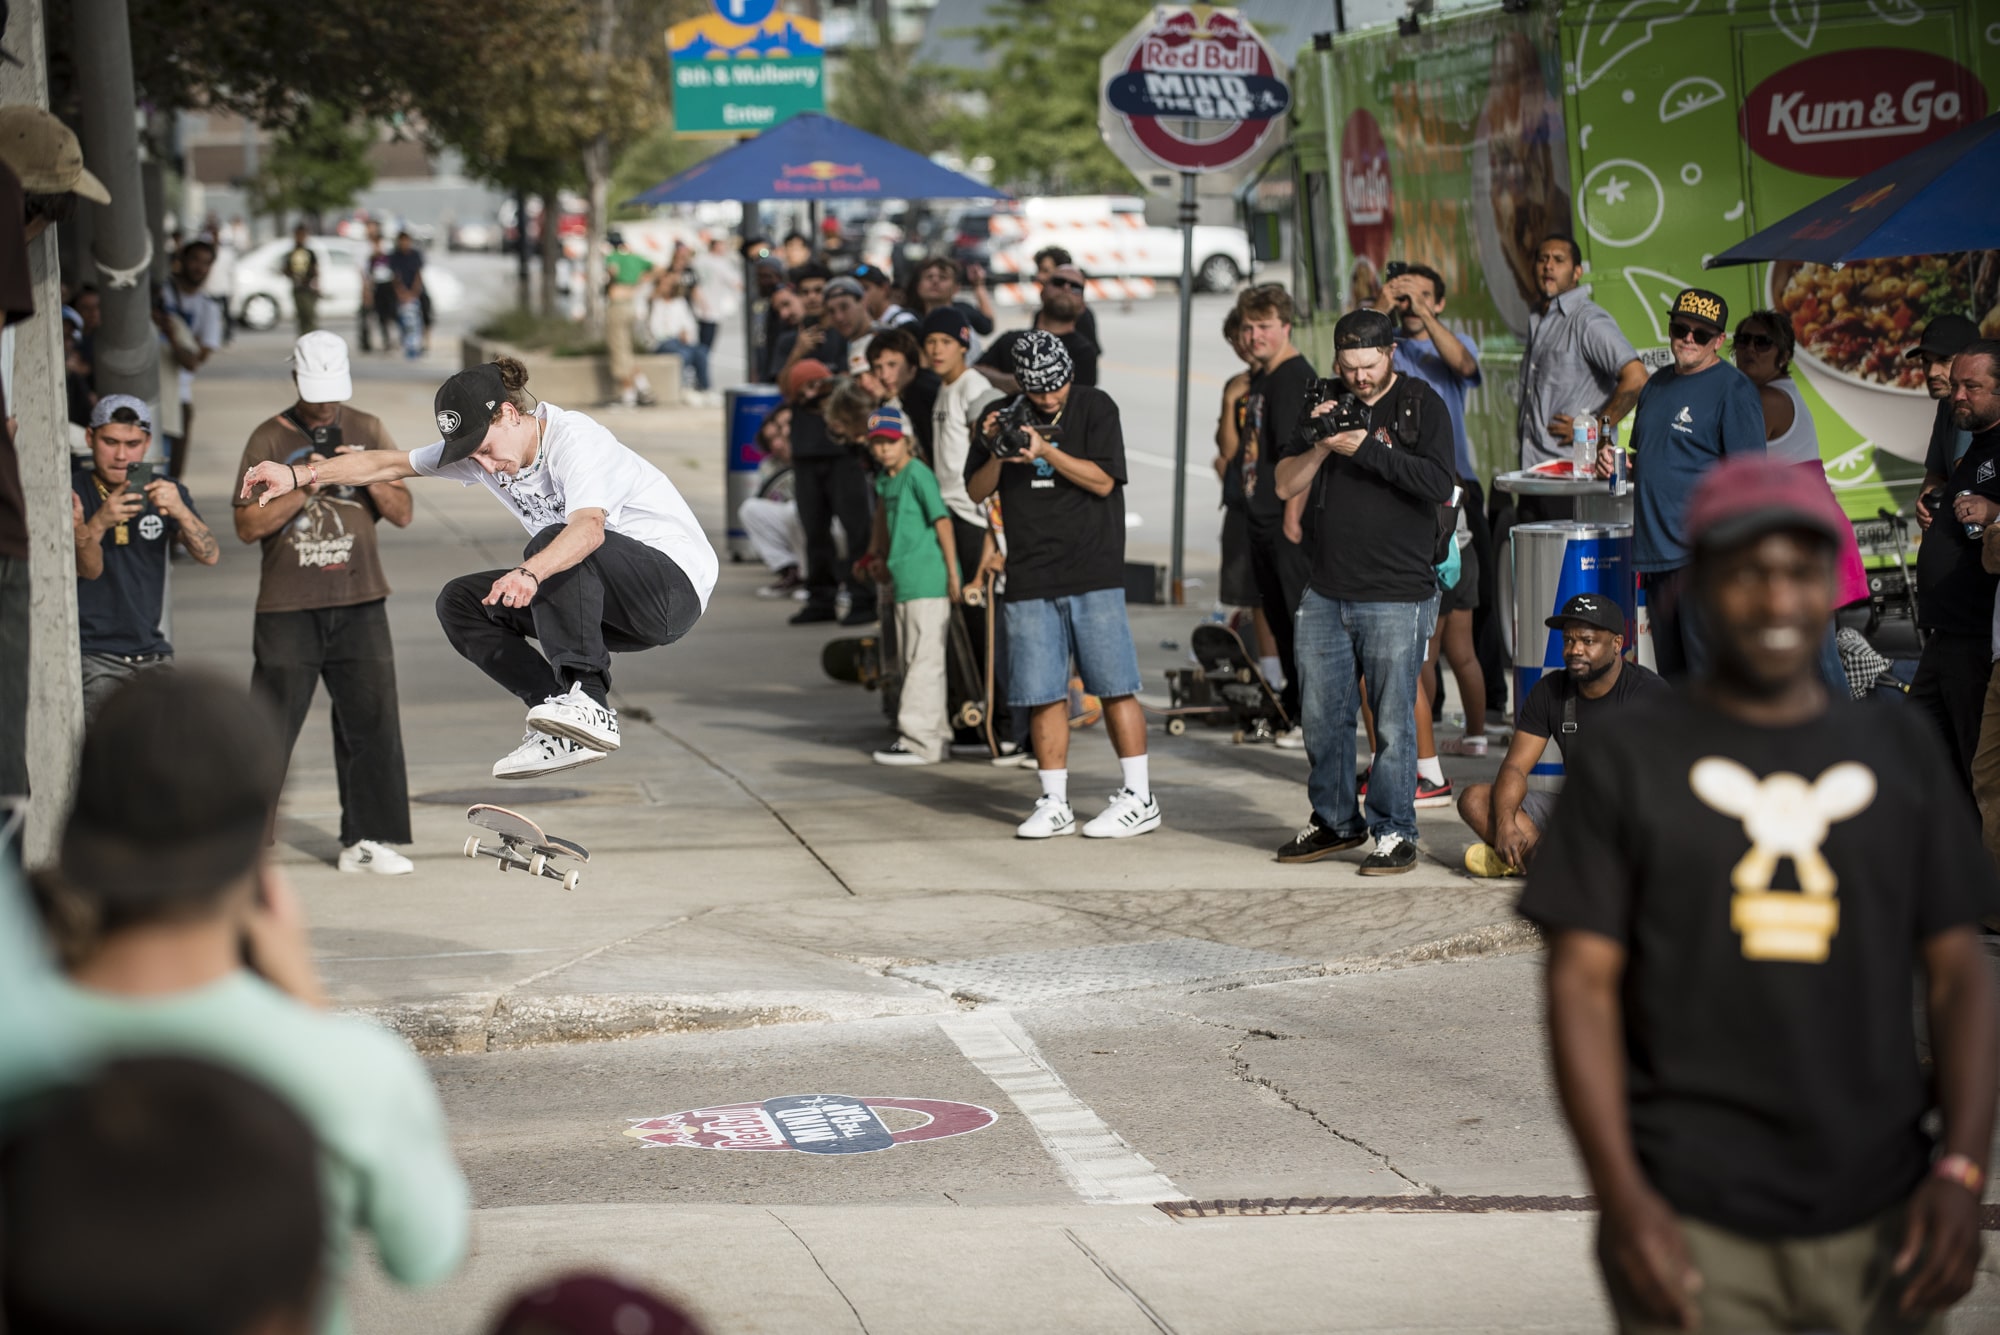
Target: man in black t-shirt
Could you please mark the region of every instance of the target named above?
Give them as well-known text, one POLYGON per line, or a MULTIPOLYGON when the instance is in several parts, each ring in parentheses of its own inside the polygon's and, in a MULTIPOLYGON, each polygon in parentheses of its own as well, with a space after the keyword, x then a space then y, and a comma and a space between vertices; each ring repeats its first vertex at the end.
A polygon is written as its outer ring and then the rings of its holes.
POLYGON ((1016 835, 1036 840, 1078 832, 1067 794, 1068 698, 1072 658, 1086 690, 1102 699, 1105 726, 1120 761, 1123 784, 1104 811, 1081 828, 1086 837, 1123 838, 1158 829, 1162 817, 1150 787, 1144 716, 1136 697, 1141 681, 1124 601, 1124 487, 1127 477, 1118 406, 1103 391, 1073 383, 1073 370, 1065 344, 1044 330, 1027 331, 1014 345, 1012 371, 1022 396, 982 415, 969 447, 964 472, 967 494, 975 505, 998 493, 1006 543, 1006 596, 1001 608, 1007 641, 1008 705, 1030 715, 1030 736, 1044 793, 1016 835), (1026 419, 1010 429, 1016 412, 1026 419))
POLYGON ((73 473, 73 515, 83 698, 87 716, 124 681, 147 669, 171 663, 174 650, 161 631, 169 549, 179 543, 200 564, 214 566, 219 560, 219 544, 194 509, 186 488, 174 479, 156 476, 135 487, 133 472, 151 448, 151 425, 145 404, 132 396, 113 394, 98 400, 86 434, 91 450, 90 464, 73 473))
POLYGON ((1951 371, 1955 356, 1978 337, 1978 327, 1964 315, 1950 314, 1936 317, 1929 322, 1919 343, 1905 352, 1905 360, 1922 362, 1925 371, 1927 392, 1937 405, 1926 451, 1925 474, 1914 506, 1920 529, 1927 530, 1937 517, 1931 511, 1926 497, 1945 486, 1949 473, 1969 444, 1970 433, 1957 428, 1953 422, 1951 371))
POLYGON ((1837 536, 1846 521, 1817 479, 1782 462, 1755 456, 1722 462, 1697 485, 1686 515, 1691 596, 1702 617, 1713 658, 1689 694, 1674 693, 1608 721, 1575 758, 1564 796, 1533 865, 1519 909, 1549 936, 1547 1015, 1561 1100, 1600 1206, 1599 1255, 1622 1330, 1937 1330, 1935 1315, 1971 1289, 1980 1250, 1980 1199, 1992 1138, 1999 1033, 1992 973, 1974 925, 2000 892, 1964 805, 1932 796, 1943 750, 1909 714, 1832 696, 1816 667, 1834 601, 1837 536), (1923 1070, 1910 1014, 1921 964, 1934 1073, 1923 1070))
POLYGON ((1579 593, 1567 601, 1559 613, 1544 620, 1547 628, 1561 633, 1564 669, 1545 673, 1527 694, 1509 750, 1493 783, 1472 785, 1463 791, 1457 804, 1461 818, 1484 840, 1469 847, 1463 860, 1466 871, 1480 877, 1519 876, 1528 865, 1557 805, 1555 791, 1529 788, 1529 778, 1554 738, 1567 768, 1586 737, 1613 713, 1672 689, 1654 671, 1624 660, 1625 618, 1622 607, 1599 593, 1579 593))
POLYGON ((1300 727, 1300 674, 1296 660, 1296 616, 1313 564, 1300 541, 1304 494, 1281 502, 1276 489, 1276 463, 1295 435, 1308 407, 1307 395, 1316 374, 1309 360, 1292 344, 1293 302, 1282 284, 1261 284, 1247 289, 1237 300, 1249 358, 1255 368, 1245 395, 1241 446, 1230 466, 1240 475, 1247 514, 1252 573, 1285 679, 1279 697, 1293 728, 1276 739, 1291 750, 1304 745, 1300 727))
MULTIPOLYGON (((1987 572, 1982 564, 1980 535, 2000 514, 2000 428, 1976 425, 1977 416, 1954 394, 1950 402, 1955 428, 1974 431, 1968 448, 1945 470, 1942 507, 1933 507, 1932 521, 1923 534, 1917 557, 1918 623, 1928 633, 1910 691, 1911 700, 1925 710, 1939 728, 1963 792, 1971 795, 1971 769, 1978 747, 1985 696, 1991 675, 1991 624, 2000 577, 1987 572)), ((1973 342, 1952 362, 1954 386, 1966 370, 1987 365, 1988 356, 1973 351, 1982 345, 1973 342)))
POLYGON ((1335 411, 1336 399, 1315 406, 1276 467, 1277 497, 1304 498, 1303 528, 1312 571, 1297 614, 1297 645, 1312 814, 1304 829, 1276 853, 1281 862, 1307 862, 1375 840, 1359 871, 1364 875, 1396 874, 1415 867, 1417 759, 1414 720, 1417 675, 1435 625, 1439 591, 1434 565, 1455 488, 1451 421, 1437 392, 1413 377, 1398 376, 1391 365, 1396 326, 1381 312, 1361 310, 1343 317, 1335 327, 1336 372, 1367 413, 1367 426, 1321 435, 1318 421, 1335 411), (1354 731, 1362 677, 1379 735, 1364 815, 1357 810, 1354 731))

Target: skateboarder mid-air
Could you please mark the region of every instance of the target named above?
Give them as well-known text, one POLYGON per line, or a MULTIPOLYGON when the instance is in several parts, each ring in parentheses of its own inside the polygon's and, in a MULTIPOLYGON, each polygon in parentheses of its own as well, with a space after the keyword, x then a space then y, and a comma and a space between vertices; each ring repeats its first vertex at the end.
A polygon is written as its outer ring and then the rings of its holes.
POLYGON ((663 473, 590 417, 539 401, 526 390, 527 370, 518 360, 504 358, 454 374, 435 395, 436 423, 443 439, 413 452, 370 450, 312 464, 259 463, 245 473, 242 494, 263 504, 300 486, 362 485, 426 475, 485 485, 531 534, 521 565, 465 575, 446 583, 436 602, 444 633, 458 651, 528 706, 526 736, 492 768, 496 779, 528 779, 599 760, 620 745, 616 712, 608 704, 610 651, 630 652, 673 643, 687 633, 704 609, 719 574, 716 554, 680 493, 663 473))

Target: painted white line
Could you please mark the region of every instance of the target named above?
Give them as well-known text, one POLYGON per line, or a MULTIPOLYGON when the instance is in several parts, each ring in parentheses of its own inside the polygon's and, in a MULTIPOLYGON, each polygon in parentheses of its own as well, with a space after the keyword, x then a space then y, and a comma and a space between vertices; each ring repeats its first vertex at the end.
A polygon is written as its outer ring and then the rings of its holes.
POLYGON ((1028 1121, 1080 1198, 1091 1204, 1144 1204, 1184 1199, 1186 1195, 1076 1097, 1040 1054, 1032 1040, 1005 1009, 987 1008, 939 1018, 939 1025, 972 1064, 1004 1092, 1028 1121))
POLYGON ((559 948, 523 948, 470 950, 401 955, 361 956, 316 956, 315 961, 321 963, 356 963, 399 962, 433 959, 465 958, 491 956, 515 956, 539 953, 551 953, 559 948))

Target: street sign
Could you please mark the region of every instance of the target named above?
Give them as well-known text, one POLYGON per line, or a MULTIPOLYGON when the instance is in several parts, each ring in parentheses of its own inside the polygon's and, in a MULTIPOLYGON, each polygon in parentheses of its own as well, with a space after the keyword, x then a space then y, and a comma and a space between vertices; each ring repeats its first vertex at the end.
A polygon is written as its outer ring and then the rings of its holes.
POLYGON ((1283 64, 1236 10, 1200 6, 1160 6, 1108 51, 1100 66, 1100 131, 1106 143, 1150 191, 1170 196, 1180 192, 1182 173, 1198 174, 1203 193, 1230 194, 1282 145, 1291 98, 1283 64))
POLYGON ((673 76, 676 136, 741 136, 764 131, 802 112, 821 112, 825 104, 820 25, 815 19, 773 12, 770 0, 715 0, 717 12, 676 24, 666 31, 673 76), (739 4, 752 16, 761 10, 763 17, 743 26, 721 17, 739 4))
POLYGON ((777 0, 710 0, 715 12, 728 23, 744 27, 754 27, 760 24, 777 9, 777 0))

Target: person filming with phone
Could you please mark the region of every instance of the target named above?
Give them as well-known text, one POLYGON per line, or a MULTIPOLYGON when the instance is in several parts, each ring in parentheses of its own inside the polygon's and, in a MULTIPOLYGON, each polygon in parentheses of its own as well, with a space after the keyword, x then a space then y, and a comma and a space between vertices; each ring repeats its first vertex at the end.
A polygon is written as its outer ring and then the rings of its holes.
POLYGON ((89 466, 79 466, 73 474, 73 511, 83 698, 87 718, 122 681, 172 661, 173 649, 161 629, 169 551, 177 543, 203 566, 219 563, 219 543, 195 510, 186 487, 143 458, 152 444, 152 426, 146 405, 134 396, 106 395, 94 407, 86 433, 91 451, 89 466))

